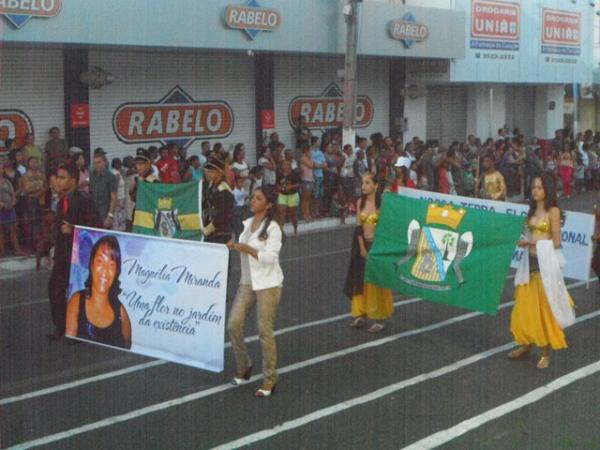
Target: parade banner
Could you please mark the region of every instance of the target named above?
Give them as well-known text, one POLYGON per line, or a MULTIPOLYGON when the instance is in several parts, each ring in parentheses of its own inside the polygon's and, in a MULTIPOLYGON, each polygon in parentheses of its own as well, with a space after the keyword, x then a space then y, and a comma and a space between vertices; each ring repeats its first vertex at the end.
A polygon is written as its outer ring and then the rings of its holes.
POLYGON ((75 227, 68 294, 66 333, 68 337, 152 357, 171 361, 215 372, 222 372, 224 363, 224 334, 229 252, 225 246, 78 227, 75 227))
POLYGON ((489 314, 495 314, 501 298, 515 245, 521 233, 524 218, 517 216, 497 214, 479 209, 461 207, 387 193, 384 197, 374 242, 368 256, 365 277, 366 281, 401 293, 489 314))
POLYGON ((202 199, 202 183, 196 182, 174 184, 148 183, 138 183, 137 189, 136 208, 133 225, 133 233, 199 241, 203 239, 202 213, 201 209, 202 199))
MULTIPOLYGON (((593 254, 593 237, 595 226, 595 217, 590 214, 569 211, 565 211, 565 219, 561 229, 562 246, 561 250, 566 260, 566 266, 562 268, 563 274, 566 278, 582 281, 588 281, 590 277, 591 262, 593 254)), ((473 208, 491 212, 523 217, 525 219, 529 209, 529 205, 480 199, 458 196, 453 196, 426 191, 404 188, 400 190, 400 195, 430 201, 435 201, 444 204, 451 204, 469 208, 473 208)), ((512 268, 517 269, 523 253, 522 249, 516 248, 513 254, 512 268)))

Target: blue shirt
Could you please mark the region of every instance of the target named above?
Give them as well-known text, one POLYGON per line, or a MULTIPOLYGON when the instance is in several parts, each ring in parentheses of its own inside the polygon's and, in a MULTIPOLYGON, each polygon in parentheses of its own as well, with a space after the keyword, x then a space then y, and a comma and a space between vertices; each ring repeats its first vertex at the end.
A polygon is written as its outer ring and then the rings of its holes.
POLYGON ((195 181, 202 181, 203 179, 203 172, 202 168, 198 168, 190 167, 190 169, 192 176, 192 180, 195 181))
MULTIPOLYGON (((313 149, 312 154, 312 160, 315 164, 320 165, 325 165, 326 163, 326 159, 324 153, 319 149, 313 149)), ((324 174, 323 173, 323 169, 321 168, 315 168, 314 171, 314 176, 317 178, 323 178, 324 174)))

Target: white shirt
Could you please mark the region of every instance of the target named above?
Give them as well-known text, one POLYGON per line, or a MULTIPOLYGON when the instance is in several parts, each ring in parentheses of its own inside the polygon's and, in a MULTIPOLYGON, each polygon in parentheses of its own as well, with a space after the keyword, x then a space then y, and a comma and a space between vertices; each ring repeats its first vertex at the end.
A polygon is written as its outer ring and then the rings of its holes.
POLYGON ((344 160, 343 165, 340 172, 340 176, 344 178, 349 178, 354 176, 353 170, 354 162, 356 158, 354 155, 349 156, 345 154, 344 155, 344 160))
POLYGON ((240 176, 246 178, 249 176, 249 169, 248 165, 245 161, 241 163, 235 162, 231 165, 231 167, 235 172, 239 173, 240 176))
POLYGON ((240 253, 241 263, 241 271, 240 284, 247 284, 251 285, 254 291, 278 287, 282 286, 284 278, 282 270, 279 263, 279 256, 282 244, 282 232, 278 223, 274 219, 268 226, 267 231, 268 236, 266 240, 260 240, 259 236, 263 228, 262 222, 255 232, 251 233, 251 228, 254 218, 249 218, 243 222, 244 229, 239 239, 240 243, 246 244, 257 250, 258 260, 245 253, 240 253))
POLYGON ((246 203, 246 200, 248 196, 246 191, 244 188, 240 189, 236 187, 232 192, 232 193, 234 197, 235 206, 239 206, 243 207, 246 203))
POLYGON ((269 163, 268 159, 264 157, 262 157, 258 160, 259 165, 263 167, 263 183, 266 185, 275 185, 276 183, 276 172, 266 167, 267 166, 264 165, 269 163))

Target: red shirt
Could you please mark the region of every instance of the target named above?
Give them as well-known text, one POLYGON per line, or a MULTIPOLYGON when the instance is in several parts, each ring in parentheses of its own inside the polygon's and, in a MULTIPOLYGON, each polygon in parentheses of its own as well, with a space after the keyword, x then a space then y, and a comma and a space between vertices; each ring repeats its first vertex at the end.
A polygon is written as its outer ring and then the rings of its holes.
MULTIPOLYGON (((391 187, 391 192, 394 193, 398 193, 399 189, 405 186, 399 186, 398 184, 394 183, 393 183, 391 187)), ((414 188, 416 187, 415 184, 412 179, 408 179, 405 187, 410 188, 414 188)))
POLYGON ((176 159, 171 157, 167 157, 167 158, 159 160, 156 164, 160 174, 160 179, 162 183, 172 184, 181 182, 181 177, 180 177, 178 164, 176 159))
POLYGON ((439 171, 438 180, 439 192, 443 194, 449 194, 450 192, 450 188, 447 175, 447 170, 444 168, 440 168, 439 171))

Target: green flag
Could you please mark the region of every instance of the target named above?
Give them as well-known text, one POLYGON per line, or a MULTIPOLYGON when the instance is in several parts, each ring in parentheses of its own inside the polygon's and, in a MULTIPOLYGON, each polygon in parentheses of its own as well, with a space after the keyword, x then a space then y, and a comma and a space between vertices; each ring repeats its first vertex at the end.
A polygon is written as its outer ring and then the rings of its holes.
POLYGON ((201 212, 202 184, 198 182, 193 182, 177 184, 165 184, 140 182, 137 187, 136 208, 133 226, 134 233, 164 237, 199 241, 203 239, 201 212))
POLYGON ((385 194, 374 242, 368 257, 365 280, 376 285, 389 288, 396 292, 495 315, 499 304, 512 257, 522 230, 523 217, 514 216, 414 199, 394 194, 385 194))

